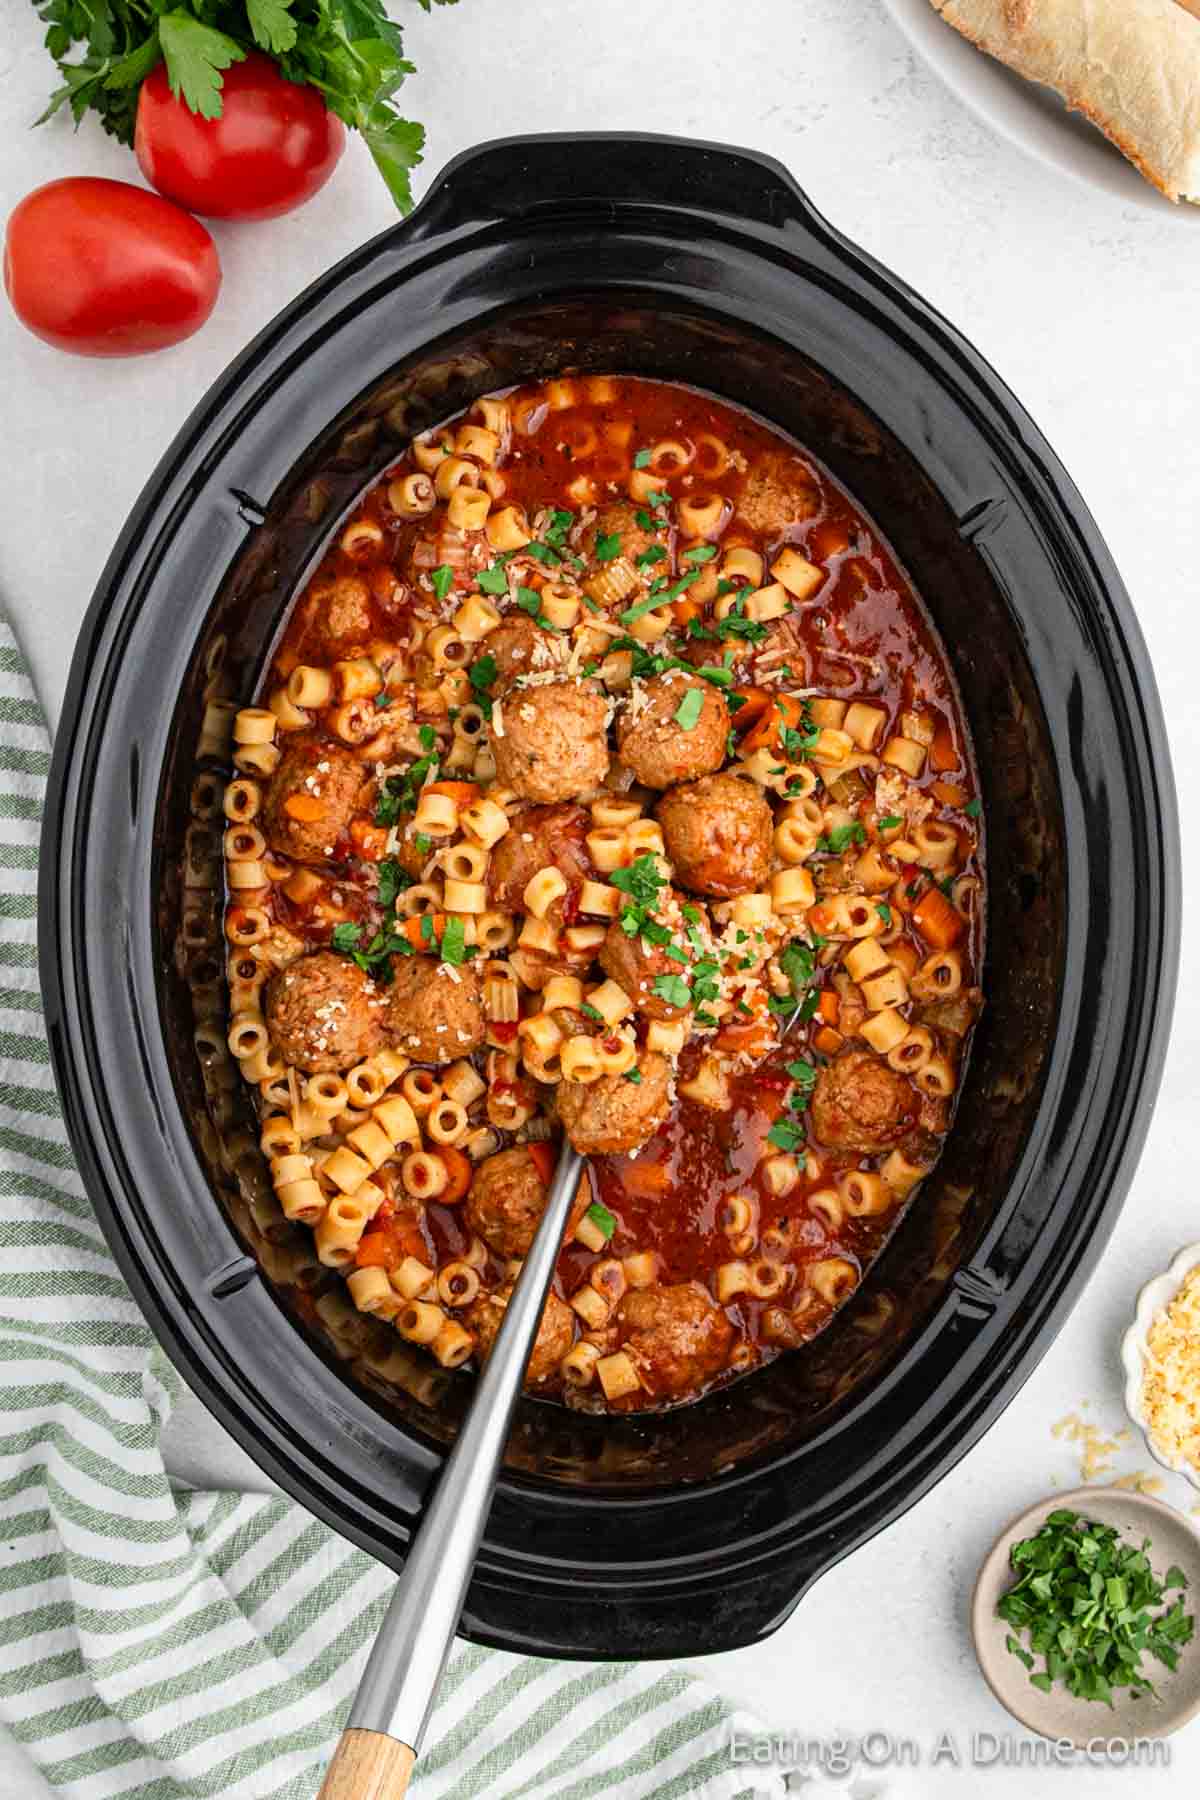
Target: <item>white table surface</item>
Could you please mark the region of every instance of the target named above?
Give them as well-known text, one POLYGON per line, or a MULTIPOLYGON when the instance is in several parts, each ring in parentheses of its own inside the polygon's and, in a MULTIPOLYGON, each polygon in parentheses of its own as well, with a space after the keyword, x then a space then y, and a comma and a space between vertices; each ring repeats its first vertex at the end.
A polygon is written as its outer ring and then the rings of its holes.
MULTIPOLYGON (((987 134, 917 63, 875 0, 740 0, 726 7, 700 1, 466 0, 454 12, 403 10, 418 74, 405 95, 431 132, 417 192, 446 159, 477 140, 527 129, 654 129, 752 145, 781 158, 834 222, 911 282, 977 343, 1032 411, 1078 481, 1125 575, 1155 662, 1170 730, 1185 827, 1200 823, 1200 711, 1196 705, 1197 567, 1200 562, 1200 366, 1195 353, 1200 237, 1164 205, 1160 216, 1067 183, 987 134)), ((1002 1420, 945 1481, 886 1533, 824 1577, 783 1630, 764 1646, 707 1660, 702 1672, 777 1728, 825 1738, 876 1731, 915 1738, 925 1767, 874 1772, 857 1794, 968 1800, 980 1781, 967 1762, 971 1734, 1009 1728, 977 1672, 965 1624, 966 1600, 981 1556, 1004 1520, 1054 1485, 1075 1485, 1079 1461, 1050 1426, 1078 1408, 1109 1431, 1123 1425, 1116 1347, 1139 1284, 1200 1232, 1200 1208, 1180 1168, 1192 1138, 1200 1047, 1200 933, 1188 932, 1170 1061, 1150 1139, 1123 1215, 1100 1269, 1056 1343, 1002 1420), (965 1766, 928 1765, 939 1732, 956 1733, 965 1766)), ((333 181, 305 210, 269 225, 215 228, 226 275, 218 312, 193 341, 154 358, 112 363, 62 357, 24 333, 0 305, 0 595, 22 638, 51 718, 57 718, 76 629, 116 531, 175 429, 228 360, 302 286, 393 219, 389 199, 355 143, 333 181)), ((0 44, 0 208, 48 178, 85 171, 137 179, 134 162, 89 122, 76 137, 65 122, 29 132, 51 72, 27 6, 12 7, 0 44)), ((986 1768, 982 1778, 995 1800, 1195 1792, 1200 1778, 1200 1723, 1173 1739, 1170 1770, 986 1768)), ((195 1401, 183 1405, 168 1433, 171 1467, 201 1486, 267 1483, 195 1401)), ((48 1792, 23 1759, 0 1746, 0 1793, 22 1800, 48 1792)), ((1112 1473, 1150 1468, 1145 1452, 1130 1444, 1112 1473)), ((1164 1495, 1186 1509, 1200 1497, 1172 1477, 1164 1495)))

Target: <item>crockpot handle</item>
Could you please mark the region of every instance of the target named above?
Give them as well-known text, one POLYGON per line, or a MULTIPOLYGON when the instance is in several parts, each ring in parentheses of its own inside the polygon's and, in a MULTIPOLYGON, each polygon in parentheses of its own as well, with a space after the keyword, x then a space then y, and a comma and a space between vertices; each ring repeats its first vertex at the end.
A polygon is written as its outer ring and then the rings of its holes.
POLYGON ((420 238, 479 223, 535 219, 540 211, 612 220, 614 208, 651 208, 668 217, 672 211, 736 220, 740 225, 825 227, 818 214, 782 164, 755 151, 653 134, 573 133, 536 135, 492 141, 464 153, 447 165, 408 225, 408 234, 420 238))

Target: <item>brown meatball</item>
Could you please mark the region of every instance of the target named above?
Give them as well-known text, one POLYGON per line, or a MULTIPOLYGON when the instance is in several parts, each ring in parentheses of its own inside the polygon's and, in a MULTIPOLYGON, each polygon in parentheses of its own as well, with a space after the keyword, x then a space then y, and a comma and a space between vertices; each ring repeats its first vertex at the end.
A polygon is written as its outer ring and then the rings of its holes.
POLYGON ((694 891, 716 897, 728 897, 758 888, 767 879, 771 858, 773 823, 771 811, 758 788, 745 779, 729 773, 717 773, 670 789, 657 806, 657 816, 662 826, 667 854, 682 885, 694 891))
POLYGON ((498 1255, 505 1258, 522 1258, 527 1254, 545 1206, 546 1188, 528 1147, 518 1146, 497 1152, 483 1161, 475 1171, 465 1205, 465 1217, 472 1230, 498 1255))
POLYGON ((562 660, 556 653, 556 644, 562 640, 554 640, 527 614, 519 611, 506 616, 498 627, 489 634, 481 646, 481 654, 492 657, 496 665, 496 675, 491 690, 497 698, 505 693, 518 675, 536 673, 553 667, 562 660))
MULTIPOLYGON (((597 537, 617 535, 621 541, 620 554, 632 562, 655 545, 667 551, 667 535, 648 531, 638 523, 637 515, 640 509, 627 501, 617 501, 600 508, 593 522, 582 535, 581 551, 590 558, 594 558, 597 537)), ((656 577, 670 572, 671 564, 665 556, 654 561, 650 572, 656 577)))
POLYGON ((917 1112, 916 1096, 910 1082, 869 1049, 854 1049, 844 1052, 820 1070, 813 1092, 810 1113, 816 1137, 829 1148, 872 1154, 888 1149, 899 1141, 911 1127, 917 1112))
POLYGON ((753 531, 776 537, 787 527, 810 518, 820 509, 820 497, 812 473, 802 461, 777 451, 768 451, 755 460, 744 478, 742 490, 736 501, 736 512, 753 531))
POLYGON ((362 641, 371 634, 371 618, 368 588, 363 581, 355 577, 344 577, 337 580, 320 596, 321 604, 318 615, 329 641, 344 640, 362 641))
POLYGON ((600 786, 608 772, 609 760, 606 732, 607 702, 597 685, 579 680, 566 680, 535 687, 512 689, 503 700, 503 735, 497 733, 493 719, 492 747, 499 783, 525 799, 547 803, 573 798, 600 786))
POLYGON ((396 956, 392 958, 393 981, 388 993, 388 1022, 396 1043, 413 1061, 439 1064, 452 1062, 478 1049, 484 1041, 485 1029, 479 973, 472 962, 450 970, 428 956, 396 956))
POLYGON ((380 1049, 388 1041, 386 1000, 369 976, 349 958, 328 950, 300 957, 272 976, 266 990, 266 1017, 275 1047, 287 1062, 310 1074, 345 1070, 380 1049))
POLYGON ((598 958, 605 973, 629 995, 646 1019, 671 1020, 681 1016, 685 1009, 670 1003, 654 993, 654 983, 657 977, 681 974, 683 966, 660 946, 647 944, 641 937, 630 937, 617 918, 608 927, 598 958))
MULTIPOLYGON (((514 816, 509 830, 493 848, 487 874, 490 896, 497 908, 512 913, 523 911, 523 893, 529 881, 544 867, 557 867, 573 889, 593 872, 584 839, 590 827, 590 816, 584 807, 565 803, 526 809, 514 816)), ((565 895, 550 908, 548 916, 556 924, 562 921, 565 895)))
POLYGON ((617 728, 619 761, 645 786, 662 789, 715 772, 725 760, 730 717, 724 697, 710 682, 672 670, 643 684, 635 682, 634 697, 620 717, 617 728), (700 712, 689 728, 675 717, 690 691, 700 694, 700 712))
MULTIPOLYGON (((534 1346, 526 1371, 526 1386, 534 1386, 546 1383, 558 1376, 560 1362, 570 1349, 574 1340, 574 1317, 571 1310, 553 1291, 547 1297, 534 1346)), ((481 1296, 462 1314, 463 1322, 478 1338, 477 1350, 481 1361, 488 1359, 503 1320, 506 1304, 512 1293, 512 1285, 507 1285, 492 1295, 481 1296)))
POLYGON ((637 1066, 642 1080, 635 1084, 623 1076, 605 1076, 590 1084, 562 1082, 555 1088, 555 1102, 559 1118, 573 1146, 583 1154, 616 1153, 638 1149, 654 1135, 668 1117, 671 1103, 671 1066, 661 1055, 647 1051, 640 1053, 637 1066))
POLYGON ((658 1398, 677 1398, 704 1388, 725 1366, 735 1333, 729 1320, 700 1282, 693 1281, 671 1285, 656 1285, 626 1292, 615 1314, 619 1340, 633 1360, 651 1394, 658 1398))
POLYGON ((349 750, 318 734, 305 732, 291 735, 267 787, 262 816, 263 831, 272 849, 299 861, 317 863, 327 861, 359 805, 368 770, 349 750), (296 817, 288 807, 291 800, 306 814, 315 811, 316 817, 296 817))

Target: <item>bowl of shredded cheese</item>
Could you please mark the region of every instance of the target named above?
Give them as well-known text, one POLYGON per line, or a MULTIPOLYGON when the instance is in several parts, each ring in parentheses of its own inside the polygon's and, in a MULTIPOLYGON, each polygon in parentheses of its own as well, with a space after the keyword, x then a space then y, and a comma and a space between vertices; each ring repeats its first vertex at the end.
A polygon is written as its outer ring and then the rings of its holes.
POLYGON ((1200 1242, 1182 1248, 1164 1273, 1145 1284, 1140 1290, 1134 1320, 1122 1339, 1122 1360, 1126 1375, 1125 1404, 1131 1419, 1143 1431, 1150 1454, 1165 1468, 1184 1476, 1200 1489, 1200 1242))

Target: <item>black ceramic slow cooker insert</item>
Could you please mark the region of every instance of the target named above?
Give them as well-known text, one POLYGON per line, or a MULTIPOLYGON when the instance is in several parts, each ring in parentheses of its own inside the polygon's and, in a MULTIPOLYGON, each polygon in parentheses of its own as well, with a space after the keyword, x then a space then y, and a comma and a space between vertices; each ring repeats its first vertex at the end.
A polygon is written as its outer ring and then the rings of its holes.
POLYGON ((731 1648, 777 1628, 815 1577, 912 1503, 978 1439, 1046 1349, 1105 1243, 1144 1136, 1163 1058, 1178 951, 1178 840, 1166 739, 1147 659, 1116 569, 1079 496, 1035 426, 972 348, 911 291, 826 225, 779 165, 746 152, 659 138, 581 137, 505 140, 451 163, 417 213, 343 262, 280 315, 205 397, 151 479, 106 568, 80 638, 54 761, 42 863, 41 958, 53 1053, 75 1151, 105 1232, 157 1334, 191 1385, 272 1477, 346 1535, 397 1568, 471 1387, 371 1338, 322 1331, 304 1259, 263 1213, 264 1170, 221 1045, 220 839, 212 798, 231 711, 251 693, 295 589, 348 507, 409 439, 488 391, 569 369, 639 373, 694 384, 751 409, 813 450, 868 510, 912 575, 947 645, 972 726, 984 790, 990 882, 987 1000, 953 1134, 942 1160, 859 1294, 821 1338, 691 1407, 661 1416, 598 1419, 524 1400, 462 1625, 479 1641, 557 1655, 663 1656, 731 1648))

